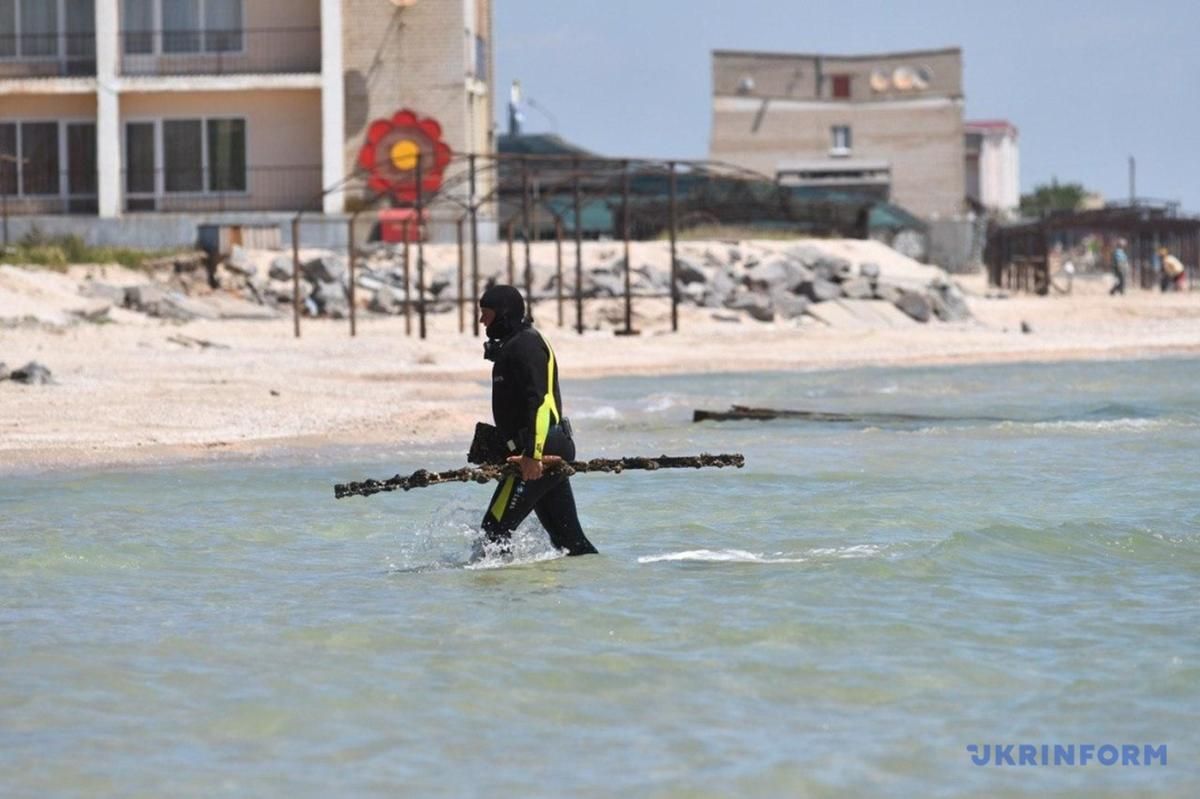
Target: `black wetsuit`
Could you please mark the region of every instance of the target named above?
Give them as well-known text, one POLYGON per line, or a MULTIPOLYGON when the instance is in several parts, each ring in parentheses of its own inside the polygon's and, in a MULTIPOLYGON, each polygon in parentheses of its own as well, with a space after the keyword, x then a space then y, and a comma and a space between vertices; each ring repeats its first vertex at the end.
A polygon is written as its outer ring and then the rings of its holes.
MULTIPOLYGON (((575 459, 575 447, 569 423, 563 418, 557 366, 552 349, 539 332, 525 323, 503 340, 490 342, 489 357, 494 358, 492 403, 494 422, 512 453, 539 459, 544 455, 555 455, 567 460, 575 459)), ((532 510, 549 535, 553 545, 571 555, 591 554, 597 551, 582 532, 569 480, 566 476, 548 475, 537 480, 526 481, 517 476, 505 477, 494 494, 482 523, 489 542, 505 546, 509 544, 512 532, 532 510)))

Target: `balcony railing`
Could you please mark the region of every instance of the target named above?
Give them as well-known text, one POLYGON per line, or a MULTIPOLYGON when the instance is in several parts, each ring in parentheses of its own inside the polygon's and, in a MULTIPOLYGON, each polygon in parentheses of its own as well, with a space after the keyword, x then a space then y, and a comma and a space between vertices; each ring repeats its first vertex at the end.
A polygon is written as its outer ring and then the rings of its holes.
POLYGON ((47 77, 96 76, 95 34, 57 34, 0 34, 0 79, 13 79, 47 77))
POLYGON ((321 33, 319 27, 258 29, 125 31, 120 34, 121 74, 133 76, 158 76, 319 73, 321 69, 321 33))
POLYGON ((243 170, 186 169, 128 170, 121 174, 127 212, 167 212, 286 211, 317 210, 321 209, 322 171, 321 166, 283 166, 279 167, 254 167, 243 170))

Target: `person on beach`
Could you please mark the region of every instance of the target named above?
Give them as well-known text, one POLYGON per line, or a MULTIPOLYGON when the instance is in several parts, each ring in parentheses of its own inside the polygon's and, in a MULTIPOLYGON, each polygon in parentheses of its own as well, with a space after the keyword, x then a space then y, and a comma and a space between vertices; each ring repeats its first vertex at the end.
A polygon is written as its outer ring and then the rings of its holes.
POLYGON ((569 421, 563 416, 556 358, 548 342, 526 316, 524 299, 516 288, 508 285, 494 285, 485 290, 479 301, 480 321, 486 327, 485 358, 493 362, 492 385, 492 406, 495 425, 510 454, 507 461, 519 465, 520 475, 508 475, 496 489, 482 523, 487 548, 504 553, 511 551, 511 534, 532 510, 549 534, 553 546, 572 556, 597 553, 581 528, 569 479, 564 475, 544 474, 543 459, 550 455, 569 461, 575 458, 575 445, 569 421))
POLYGON ((1116 282, 1110 291, 1110 295, 1120 294, 1124 295, 1130 272, 1129 260, 1125 250, 1127 243, 1124 238, 1119 238, 1112 253, 1112 267, 1116 282))
POLYGON ((1180 260, 1169 252, 1168 248, 1162 247, 1158 250, 1162 263, 1162 277, 1161 288, 1162 292, 1173 291, 1184 291, 1185 268, 1180 260))

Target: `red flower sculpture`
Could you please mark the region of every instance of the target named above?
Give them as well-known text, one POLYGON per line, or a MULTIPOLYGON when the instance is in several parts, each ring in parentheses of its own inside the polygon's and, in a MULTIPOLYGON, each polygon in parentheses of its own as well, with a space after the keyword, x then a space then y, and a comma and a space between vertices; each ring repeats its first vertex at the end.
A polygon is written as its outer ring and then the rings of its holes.
POLYGON ((440 124, 432 118, 420 118, 414 111, 403 109, 388 119, 375 120, 369 127, 365 143, 358 156, 358 165, 368 173, 368 185, 376 194, 390 193, 398 202, 413 203, 417 197, 417 165, 420 158, 422 190, 426 196, 435 193, 442 185, 444 171, 452 156, 452 149, 441 139, 442 131, 440 124))

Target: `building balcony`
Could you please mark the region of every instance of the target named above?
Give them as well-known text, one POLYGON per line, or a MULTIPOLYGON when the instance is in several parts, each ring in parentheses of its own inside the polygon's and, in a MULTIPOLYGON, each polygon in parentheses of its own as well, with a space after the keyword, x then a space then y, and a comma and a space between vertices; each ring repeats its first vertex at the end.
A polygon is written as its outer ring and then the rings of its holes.
POLYGON ((95 38, 94 34, 26 34, 0 34, 0 80, 11 79, 66 77, 94 77, 96 73, 95 38))
POLYGON ((321 72, 321 31, 319 27, 258 29, 125 31, 120 34, 120 74, 127 76, 194 76, 272 74, 308 74, 321 72))
POLYGON ((319 211, 322 206, 322 167, 316 166, 251 167, 243 169, 227 166, 223 168, 199 167, 189 169, 126 170, 122 174, 125 212, 190 213, 301 211, 319 211))

